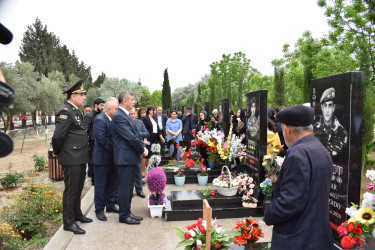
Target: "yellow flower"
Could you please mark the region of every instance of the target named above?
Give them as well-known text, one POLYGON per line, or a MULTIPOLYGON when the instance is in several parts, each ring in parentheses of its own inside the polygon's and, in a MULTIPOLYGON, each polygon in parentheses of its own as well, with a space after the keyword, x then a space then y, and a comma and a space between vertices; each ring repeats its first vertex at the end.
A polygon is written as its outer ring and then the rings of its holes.
POLYGON ((21 230, 21 233, 24 233, 24 230, 21 230))
POLYGON ((367 225, 372 224, 375 222, 375 214, 373 209, 369 207, 363 207, 359 209, 359 210, 356 214, 355 218, 361 223, 363 223, 367 225))
POLYGON ((56 214, 58 211, 59 210, 55 210, 56 214))

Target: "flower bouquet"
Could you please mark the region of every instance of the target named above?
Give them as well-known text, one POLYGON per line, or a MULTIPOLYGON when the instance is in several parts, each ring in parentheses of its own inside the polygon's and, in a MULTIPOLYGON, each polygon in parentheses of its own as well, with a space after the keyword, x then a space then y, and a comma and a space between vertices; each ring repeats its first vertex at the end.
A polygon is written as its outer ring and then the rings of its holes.
POLYGON ((158 166, 159 165, 161 161, 160 152, 161 147, 160 144, 152 144, 151 147, 151 152, 154 153, 150 158, 149 165, 147 167, 147 171, 149 171, 154 168, 158 166))
POLYGON ((256 185, 252 177, 248 176, 245 172, 235 178, 239 181, 240 185, 238 189, 239 193, 243 195, 242 199, 244 207, 248 205, 246 204, 255 204, 254 208, 255 207, 258 200, 257 200, 259 193, 259 189, 256 185))
POLYGON ((277 177, 283 162, 284 158, 282 157, 270 155, 265 155, 263 158, 263 162, 262 164, 265 169, 265 171, 266 173, 273 183, 274 183, 277 181, 277 177))
POLYGON ((258 239, 259 241, 259 237, 264 238, 264 235, 260 226, 258 222, 252 218, 251 217, 249 218, 245 218, 242 220, 236 222, 236 225, 234 229, 235 230, 241 233, 241 235, 239 236, 235 236, 233 237, 237 239, 232 243, 235 244, 240 244, 255 243, 258 239))
POLYGON ((227 166, 223 166, 221 175, 213 180, 212 184, 216 187, 219 194, 225 196, 234 196, 237 192, 237 190, 240 184, 238 180, 237 179, 232 177, 230 172, 227 166), (225 172, 224 168, 226 168, 225 172))
POLYGON ((267 177, 260 185, 260 187, 262 191, 263 194, 271 194, 272 192, 273 187, 272 187, 273 185, 271 179, 267 177))
POLYGON ((375 238, 375 233, 374 229, 375 225, 375 211, 374 213, 375 205, 375 170, 367 170, 366 175, 371 181, 367 187, 367 191, 364 195, 364 198, 359 209, 357 205, 353 204, 351 207, 346 209, 346 214, 348 214, 351 218, 341 224, 337 229, 337 231, 342 238, 341 243, 342 247, 346 249, 349 248, 363 248, 365 245, 365 241, 366 237, 371 238, 371 247, 375 247, 375 242, 373 238, 375 238))
POLYGON ((165 203, 165 195, 163 192, 166 185, 166 177, 165 173, 162 169, 158 168, 153 168, 148 172, 147 177, 147 182, 148 188, 151 193, 149 197, 149 204, 152 205, 161 205, 165 203))
MULTIPOLYGON (((178 237, 182 239, 176 246, 176 248, 183 247, 186 249, 204 250, 207 249, 206 242, 206 236, 207 222, 200 217, 197 222, 189 226, 183 227, 178 227, 174 228, 174 231, 178 237)), ((235 240, 234 236, 239 234, 233 230, 225 230, 220 224, 215 224, 215 219, 212 224, 211 233, 211 249, 225 249, 235 240)))
POLYGON ((199 171, 198 174, 200 176, 208 176, 208 174, 205 166, 202 166, 199 171))
POLYGON ((180 169, 175 169, 175 173, 177 173, 173 176, 180 177, 186 176, 185 175, 185 169, 183 168, 178 168, 180 169))

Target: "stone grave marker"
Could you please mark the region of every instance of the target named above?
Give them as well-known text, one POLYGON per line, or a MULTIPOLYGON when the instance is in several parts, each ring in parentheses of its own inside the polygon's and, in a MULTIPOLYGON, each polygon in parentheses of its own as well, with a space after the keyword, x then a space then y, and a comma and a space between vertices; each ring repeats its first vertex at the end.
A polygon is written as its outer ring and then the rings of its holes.
POLYGON ((258 184, 264 180, 265 171, 263 165, 262 167, 263 156, 266 155, 267 149, 267 90, 260 90, 256 91, 247 93, 247 124, 246 133, 247 137, 246 148, 247 146, 246 155, 246 164, 250 166, 251 176, 255 179, 258 184))
POLYGON ((225 134, 225 136, 228 136, 228 134, 230 127, 229 101, 229 99, 228 98, 218 99, 218 107, 219 123, 222 130, 225 134))
POLYGON ((203 102, 202 105, 202 110, 206 111, 206 112, 209 118, 210 117, 212 116, 211 110, 210 112, 209 102, 203 102))
POLYGON ((364 77, 363 72, 347 72, 347 73, 321 78, 311 80, 311 105, 315 110, 315 120, 313 126, 313 133, 319 139, 329 152, 333 161, 333 172, 330 192, 329 196, 330 214, 331 225, 335 233, 335 239, 339 240, 336 230, 339 225, 348 219, 345 213, 346 208, 350 207, 352 202, 356 204, 360 203, 362 152, 363 107, 363 87, 364 77))

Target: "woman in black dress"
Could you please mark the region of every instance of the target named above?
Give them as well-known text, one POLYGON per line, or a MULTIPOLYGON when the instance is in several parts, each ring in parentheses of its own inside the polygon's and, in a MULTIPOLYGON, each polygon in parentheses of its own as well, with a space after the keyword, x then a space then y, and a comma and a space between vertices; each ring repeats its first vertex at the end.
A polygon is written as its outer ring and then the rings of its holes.
POLYGON ((154 144, 160 144, 160 142, 165 142, 164 137, 163 139, 162 134, 156 121, 155 120, 155 107, 153 106, 148 106, 146 113, 146 116, 142 118, 142 120, 144 124, 150 135, 149 145, 146 145, 147 148, 149 152, 148 156, 144 157, 146 160, 146 167, 148 166, 151 155, 154 154, 151 150, 151 145, 154 144))

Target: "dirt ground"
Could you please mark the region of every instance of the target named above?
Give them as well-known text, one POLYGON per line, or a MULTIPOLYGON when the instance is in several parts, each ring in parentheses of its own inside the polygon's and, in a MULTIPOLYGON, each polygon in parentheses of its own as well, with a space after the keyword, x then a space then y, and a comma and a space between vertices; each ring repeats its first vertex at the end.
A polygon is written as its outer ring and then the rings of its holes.
MULTIPOLYGON (((10 171, 25 172, 34 170, 34 165, 33 156, 34 154, 41 155, 48 159, 48 153, 49 145, 48 138, 45 146, 45 133, 40 133, 39 138, 34 135, 28 135, 26 136, 23 148, 22 153, 21 152, 23 137, 19 136, 13 138, 14 146, 13 152, 9 155, 3 158, 0 158, 0 175, 10 171)), ((53 132, 49 131, 49 137, 53 136, 53 132)))

